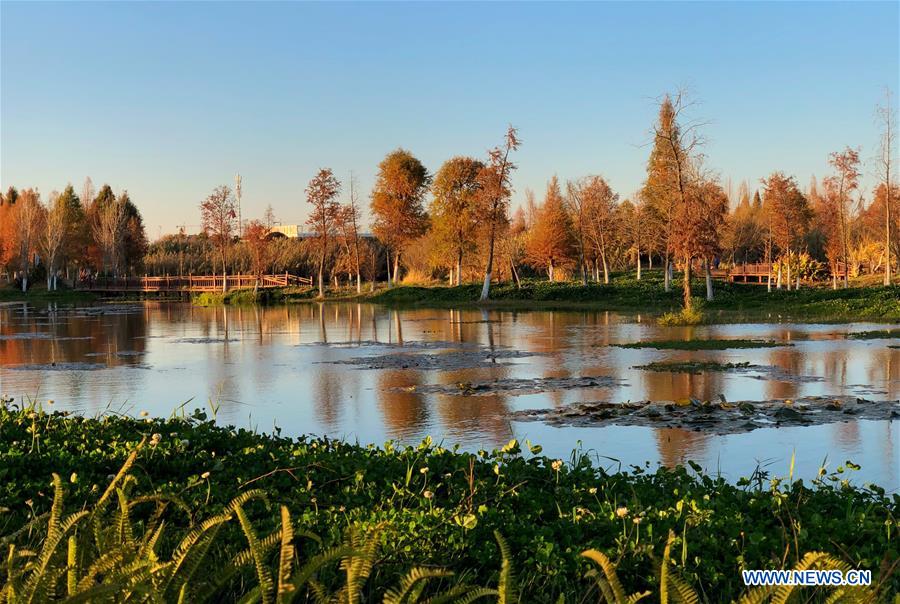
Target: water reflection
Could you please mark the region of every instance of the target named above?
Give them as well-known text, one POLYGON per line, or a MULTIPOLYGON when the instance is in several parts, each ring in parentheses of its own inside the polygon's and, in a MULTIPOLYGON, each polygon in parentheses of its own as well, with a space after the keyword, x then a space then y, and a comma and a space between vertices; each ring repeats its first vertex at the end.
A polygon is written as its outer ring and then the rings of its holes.
POLYGON ((277 307, 200 308, 184 304, 146 304, 35 308, 19 304, 0 306, 0 391, 10 396, 55 399, 60 406, 88 413, 102 412, 110 406, 166 416, 188 399, 187 409, 217 405, 219 421, 268 429, 275 423, 286 433, 312 432, 372 442, 394 439, 413 441, 428 435, 472 449, 502 445, 511 437, 532 437, 550 454, 566 457, 578 441, 604 459, 675 464, 691 459, 729 474, 750 472, 756 463, 781 463, 796 449, 799 469, 813 475, 823 458, 861 462, 865 478, 900 489, 900 422, 852 422, 809 428, 760 430, 750 434, 721 437, 674 429, 622 428, 560 428, 509 422, 509 413, 518 409, 566 405, 585 400, 669 400, 683 398, 749 400, 835 394, 897 399, 900 394, 900 349, 887 347, 897 342, 846 339, 846 332, 883 328, 870 325, 745 324, 663 328, 635 315, 582 311, 393 310, 364 304, 305 304, 277 307), (439 355, 449 349, 471 352, 472 358, 491 350, 529 352, 534 356, 424 369, 396 365, 376 371, 338 362, 358 357, 390 354, 439 355), (711 351, 624 349, 610 345, 650 339, 704 340, 712 338, 760 338, 795 344, 788 347, 711 351), (616 384, 539 392, 468 392, 465 385, 504 379, 614 377, 616 384), (775 368, 767 375, 710 372, 699 374, 650 372, 633 368, 650 362, 691 360, 751 363, 775 368), (420 391, 430 385, 445 385, 443 394, 420 391))

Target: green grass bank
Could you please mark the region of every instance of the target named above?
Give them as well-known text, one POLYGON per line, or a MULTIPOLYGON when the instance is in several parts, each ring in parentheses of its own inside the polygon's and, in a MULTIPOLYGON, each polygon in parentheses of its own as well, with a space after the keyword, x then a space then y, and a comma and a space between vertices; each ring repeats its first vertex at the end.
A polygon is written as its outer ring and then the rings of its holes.
MULTIPOLYGON (((730 315, 744 315, 752 318, 773 315, 801 320, 841 321, 864 320, 892 322, 900 321, 900 286, 872 286, 833 290, 829 288, 806 288, 798 291, 776 290, 768 293, 765 286, 745 285, 715 282, 714 301, 701 303, 706 320, 727 320, 730 315)), ((519 289, 513 284, 499 284, 491 289, 491 300, 481 305, 514 308, 585 308, 603 310, 660 313, 678 310, 683 302, 680 282, 676 282, 670 292, 665 292, 661 277, 653 276, 638 280, 628 275, 617 275, 608 284, 552 283, 544 281, 525 281, 519 289)), ((478 305, 481 287, 478 283, 454 287, 428 287, 402 286, 379 291, 367 297, 368 301, 395 306, 455 306, 478 305)), ((705 295, 705 284, 699 280, 693 283, 694 296, 705 295)))
MULTIPOLYGON (((587 572, 593 565, 579 554, 590 547, 609 557, 628 593, 646 590, 659 594, 661 559, 707 602, 729 602, 744 592, 739 570, 793 567, 809 551, 826 551, 854 567, 871 569, 886 602, 900 589, 898 521, 899 494, 887 494, 877 486, 850 486, 851 462, 811 483, 768 476, 765 472, 734 482, 689 468, 607 472, 577 451, 566 461, 542 457, 539 448, 514 441, 502 449, 469 454, 427 441, 418 446, 363 446, 337 440, 302 437, 294 439, 216 425, 202 413, 166 420, 107 416, 92 418, 17 408, 8 401, 0 407, 0 538, 6 558, 10 548, 39 550, 50 518, 86 509, 90 523, 94 508, 109 506, 108 515, 62 536, 57 553, 49 556, 50 568, 60 568, 60 584, 65 586, 66 540, 87 538, 80 555, 131 539, 137 552, 146 532, 164 518, 166 530, 153 541, 154 555, 164 561, 177 554, 177 538, 212 522, 216 532, 204 544, 203 570, 185 587, 188 601, 236 601, 266 577, 276 577, 286 538, 278 530, 287 512, 294 530, 288 539, 296 568, 336 544, 347 543, 347 533, 376 535, 370 549, 370 571, 360 580, 360 602, 377 602, 414 567, 440 574, 423 593, 463 583, 498 588, 506 578, 495 530, 504 537, 521 602, 594 602, 600 597, 587 572), (66 492, 64 510, 52 511, 52 473, 57 473, 66 492), (209 587, 210 568, 220 569, 225 583, 209 587), (258 541, 259 555, 248 549, 247 526, 258 541), (116 475, 131 454, 134 460, 125 477, 116 475), (247 562, 232 575, 225 572, 236 560, 247 562), (227 504, 242 495, 241 514, 227 504), (224 509, 228 520, 214 521, 224 509), (676 536, 665 550, 670 530, 676 536)), ((326 592, 350 580, 333 558, 315 573, 316 583, 326 592)), ((824 601, 825 592, 808 592, 802 601, 824 601)), ((1 585, 18 562, 0 568, 1 585)), ((357 538, 356 550, 369 547, 357 538)))

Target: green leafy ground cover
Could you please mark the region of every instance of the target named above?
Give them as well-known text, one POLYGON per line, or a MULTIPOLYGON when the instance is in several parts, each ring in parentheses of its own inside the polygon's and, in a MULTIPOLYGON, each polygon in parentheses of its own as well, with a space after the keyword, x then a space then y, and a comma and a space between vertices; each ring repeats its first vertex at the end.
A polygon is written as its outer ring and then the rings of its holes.
MULTIPOLYGON (((738 315, 754 320, 769 318, 826 321, 869 320, 883 322, 900 322, 900 286, 875 286, 833 290, 825 287, 807 288, 796 291, 776 290, 768 293, 765 287, 715 282, 715 300, 703 304, 707 322, 727 321, 738 315)), ((677 312, 681 307, 682 293, 678 282, 669 293, 664 291, 661 276, 648 276, 639 281, 631 275, 617 275, 610 284, 550 283, 543 281, 525 281, 520 289, 509 282, 492 287, 490 305, 501 307, 516 307, 527 301, 528 307, 561 308, 569 307, 608 310, 662 312, 677 312)), ((457 287, 430 287, 402 286, 379 291, 366 297, 369 301, 398 306, 452 306, 477 304, 481 289, 480 284, 467 284, 457 287)), ((694 293, 698 295, 705 291, 703 283, 699 280, 694 283, 694 293)))
MULTIPOLYGON (((167 420, 107 416, 91 418, 16 408, 8 403, 0 411, 0 541, 27 542, 29 531, 16 533, 26 522, 49 511, 53 495, 50 476, 56 472, 65 483, 67 512, 94 505, 142 438, 146 443, 134 459, 129 497, 171 493, 189 510, 170 522, 170 530, 185 529, 224 510, 235 497, 258 488, 267 498, 245 505, 248 522, 263 536, 280 527, 279 505, 288 510, 296 534, 316 534, 325 546, 344 542, 349 527, 369 533, 378 526, 378 562, 366 583, 367 602, 397 583, 412 567, 445 568, 472 585, 497 585, 502 558, 494 532, 498 531, 507 539, 523 602, 596 601, 597 593, 585 601, 587 561, 578 554, 591 547, 610 557, 629 592, 659 588, 659 564, 670 530, 677 536, 671 545, 673 569, 710 602, 730 601, 743 592, 740 568, 791 568, 810 551, 827 551, 855 567, 872 569, 885 595, 900 589, 897 515, 900 495, 886 493, 877 486, 852 486, 846 476, 854 466, 848 463, 812 483, 769 477, 764 470, 735 483, 688 468, 606 472, 578 451, 567 462, 541 457, 539 448, 515 442, 497 451, 468 454, 426 441, 418 446, 363 446, 338 440, 303 437, 293 439, 219 426, 201 414, 167 420)), ((210 549, 212 569, 248 548, 243 523, 230 522, 223 525, 210 549)), ((230 586, 237 593, 250 588, 253 566, 230 586)))

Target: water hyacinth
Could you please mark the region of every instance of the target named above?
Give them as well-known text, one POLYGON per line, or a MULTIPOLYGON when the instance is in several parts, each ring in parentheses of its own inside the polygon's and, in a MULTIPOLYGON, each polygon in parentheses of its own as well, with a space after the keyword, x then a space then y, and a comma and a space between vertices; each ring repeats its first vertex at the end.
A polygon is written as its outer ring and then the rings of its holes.
MULTIPOLYGON (((499 450, 478 455, 419 446, 372 447, 305 436, 293 439, 218 426, 198 415, 155 423, 152 435, 143 421, 117 417, 56 421, 62 414, 41 414, 37 434, 25 436, 34 421, 15 409, 0 410, 7 450, 0 466, 6 473, 0 500, 7 535, 50 510, 47 488, 49 473, 79 477, 66 483, 66 513, 91 509, 118 475, 111 474, 144 438, 123 493, 129 498, 173 495, 191 511, 187 517, 174 502, 167 507, 167 530, 174 531, 215 516, 244 493, 260 489, 267 497, 244 507, 249 525, 266 544, 279 541, 271 533, 280 526, 279 505, 288 508, 298 552, 310 555, 341 544, 350 525, 369 532, 380 526, 377 570, 367 584, 368 601, 380 601, 412 565, 450 571, 476 585, 495 586, 500 555, 494 530, 501 532, 517 575, 530 578, 520 586, 523 603, 554 604, 564 594, 566 602, 584 601, 587 585, 578 551, 596 551, 615 560, 621 584, 658 594, 660 580, 652 559, 661 560, 669 529, 674 531, 677 571, 717 598, 736 599, 743 593, 739 568, 791 568, 806 552, 831 551, 833 542, 843 543, 839 556, 858 568, 887 568, 899 557, 896 520, 900 497, 873 488, 840 485, 855 468, 846 463, 835 484, 826 472, 812 488, 799 481, 756 480, 741 485, 685 468, 610 473, 592 464, 590 457, 576 453, 567 461, 499 450), (804 530, 795 532, 783 521, 788 515, 804 530), (852 510, 852 521, 828 511, 852 510), (181 446, 181 439, 193 443, 189 451, 181 446), (31 499, 33 510, 21 502, 31 499)), ((230 560, 249 547, 235 512, 227 530, 219 531, 211 551, 216 560, 230 560)), ((252 564, 234 581, 235 590, 257 585, 252 564)), ((144 519, 155 503, 135 506, 135 519, 144 519)), ((898 578, 890 574, 884 589, 898 589, 898 578)), ((40 544, 18 541, 15 546, 32 550, 40 544)), ((264 560, 278 559, 277 546, 264 560)))

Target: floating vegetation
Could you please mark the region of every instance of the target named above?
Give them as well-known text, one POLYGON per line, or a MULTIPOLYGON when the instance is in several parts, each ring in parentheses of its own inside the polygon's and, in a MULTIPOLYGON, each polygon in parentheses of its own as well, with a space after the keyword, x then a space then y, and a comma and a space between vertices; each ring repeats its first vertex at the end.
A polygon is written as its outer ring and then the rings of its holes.
POLYGON ((634 366, 633 368, 649 371, 700 374, 706 372, 724 372, 736 370, 742 370, 755 369, 762 370, 768 368, 765 366, 755 365, 748 362, 730 363, 732 362, 723 363, 712 361, 667 361, 665 362, 653 362, 643 365, 634 366))
POLYGON ((895 339, 900 338, 900 329, 885 329, 883 330, 877 330, 858 332, 854 332, 848 333, 846 337, 849 339, 859 339, 863 340, 874 339, 895 339))
POLYGON ((591 377, 536 378, 526 379, 505 378, 491 381, 471 382, 463 382, 452 384, 436 384, 403 388, 395 388, 396 391, 415 392, 426 394, 440 394, 464 396, 490 395, 500 392, 515 395, 534 394, 554 391, 576 389, 603 388, 622 385, 622 381, 616 378, 605 376, 591 377))
POLYGON ((634 349, 649 348, 661 350, 715 350, 780 347, 793 345, 792 343, 767 340, 741 339, 710 339, 706 340, 669 340, 647 341, 613 345, 617 347, 634 349))
POLYGON ((757 401, 726 402, 723 397, 716 401, 701 401, 693 398, 674 401, 648 401, 617 403, 603 402, 584 402, 561 408, 520 411, 512 414, 513 419, 523 421, 542 421, 555 426, 602 426, 615 425, 674 428, 721 435, 748 432, 761 428, 816 425, 860 419, 875 420, 890 420, 900 418, 900 401, 875 401, 849 396, 811 397, 757 401))
POLYGON ((335 364, 355 365, 361 369, 403 369, 447 371, 451 370, 475 368, 509 364, 508 360, 535 356, 534 353, 516 350, 502 349, 504 350, 462 351, 457 351, 434 354, 401 353, 359 357, 329 362, 335 364))

